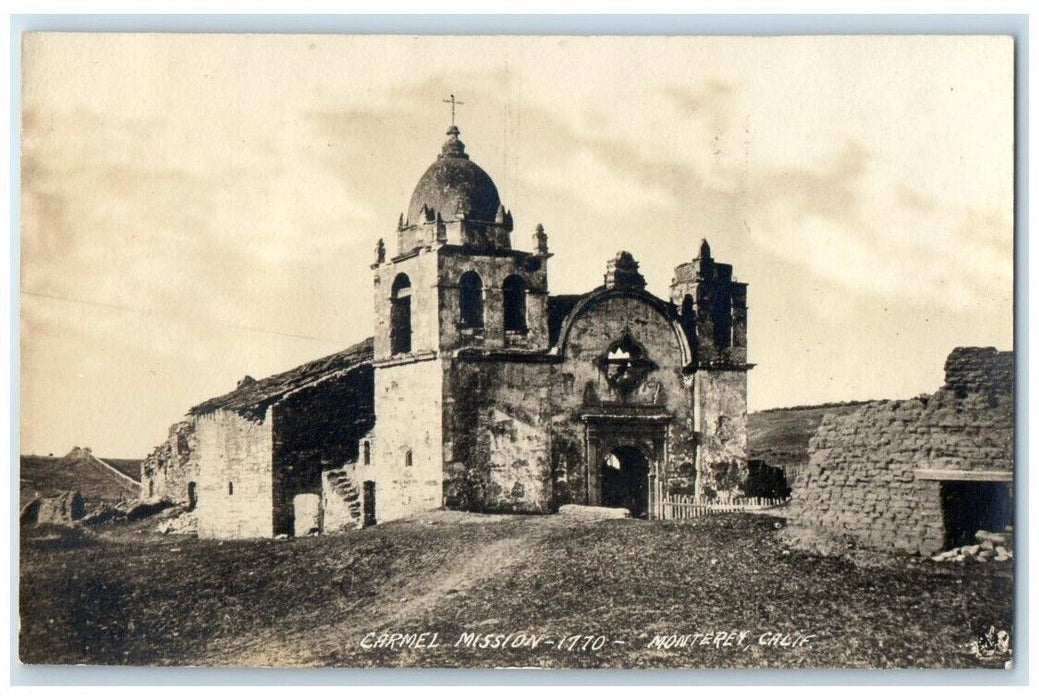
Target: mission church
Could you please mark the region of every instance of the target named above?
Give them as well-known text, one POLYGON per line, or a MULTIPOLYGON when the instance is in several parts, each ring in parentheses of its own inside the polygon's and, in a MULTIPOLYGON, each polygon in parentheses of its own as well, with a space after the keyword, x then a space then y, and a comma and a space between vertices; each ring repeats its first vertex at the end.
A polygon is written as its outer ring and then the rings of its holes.
POLYGON ((532 233, 529 251, 514 246, 513 220, 490 176, 471 159, 453 124, 437 157, 420 179, 388 245, 380 239, 371 266, 375 321, 372 337, 339 353, 262 380, 243 379, 234 391, 195 406, 145 461, 142 487, 147 497, 182 504, 196 513, 200 537, 265 537, 352 529, 439 508, 512 513, 552 513, 565 503, 627 508, 633 517, 657 518, 663 499, 681 494, 711 501, 738 495, 746 482, 747 284, 736 281, 731 265, 716 261, 706 240, 700 243, 694 259, 676 266, 668 300, 652 295, 632 253, 621 251, 606 263, 602 285, 581 295, 549 294, 549 238, 540 223, 532 233))

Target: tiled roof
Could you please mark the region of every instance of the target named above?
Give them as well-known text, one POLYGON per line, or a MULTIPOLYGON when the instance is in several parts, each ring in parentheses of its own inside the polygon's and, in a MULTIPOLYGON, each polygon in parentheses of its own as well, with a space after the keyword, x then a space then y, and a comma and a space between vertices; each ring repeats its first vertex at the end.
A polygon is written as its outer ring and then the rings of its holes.
POLYGON ((221 410, 262 414, 269 407, 293 391, 330 376, 354 369, 371 362, 373 355, 373 339, 369 338, 338 353, 313 361, 279 374, 246 384, 231 392, 208 400, 190 409, 190 414, 199 415, 221 410))

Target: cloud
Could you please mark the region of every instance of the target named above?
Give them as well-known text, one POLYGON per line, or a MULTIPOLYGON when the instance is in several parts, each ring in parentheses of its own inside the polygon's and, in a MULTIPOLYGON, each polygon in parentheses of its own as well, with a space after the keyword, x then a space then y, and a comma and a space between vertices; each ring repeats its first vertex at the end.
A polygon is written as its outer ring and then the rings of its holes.
POLYGON ((1011 55, 978 38, 691 39, 209 36, 79 34, 29 36, 23 60, 22 289, 42 297, 23 296, 28 385, 44 387, 34 399, 63 437, 127 445, 143 451, 186 405, 232 386, 235 378, 282 370, 362 338, 372 326, 370 263, 375 239, 390 236, 419 176, 439 152, 450 111, 441 100, 453 91, 464 103, 458 118, 470 155, 491 174, 516 221, 514 245, 525 248, 536 222, 547 226, 552 251, 551 292, 582 292, 600 283, 606 259, 622 247, 636 254, 653 292, 665 294, 675 264, 692 257, 702 236, 751 288, 751 355, 762 365, 752 379, 756 406, 841 398, 840 386, 929 389, 929 370, 883 366, 906 361, 865 348, 875 341, 925 367, 952 343, 1008 341, 1012 326, 1011 55), (76 404, 51 376, 76 385, 76 404), (126 381, 137 387, 133 397, 112 390, 126 381), (91 367, 82 387, 70 367, 91 367))
POLYGON ((748 227, 755 242, 777 256, 804 265, 818 275, 864 295, 926 308, 964 310, 1009 292, 1012 273, 1012 230, 1010 222, 993 211, 979 211, 969 206, 936 202, 899 179, 890 179, 888 170, 861 146, 849 143, 818 171, 788 169, 756 177, 748 189, 748 227))

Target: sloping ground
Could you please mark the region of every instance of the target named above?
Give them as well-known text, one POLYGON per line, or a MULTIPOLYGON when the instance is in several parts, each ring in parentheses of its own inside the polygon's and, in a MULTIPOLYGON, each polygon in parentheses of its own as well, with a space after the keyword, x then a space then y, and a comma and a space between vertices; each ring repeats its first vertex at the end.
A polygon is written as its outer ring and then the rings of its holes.
MULTIPOLYGON (((75 450, 61 458, 23 455, 20 460, 20 507, 39 496, 48 496, 62 491, 79 490, 88 506, 104 503, 112 504, 139 496, 139 488, 114 473, 80 450, 75 450)), ((125 474, 133 471, 135 464, 138 475, 140 470, 140 460, 103 460, 125 474)))
POLYGON ((762 460, 771 466, 794 470, 808 463, 808 442, 820 424, 824 415, 831 413, 845 415, 855 411, 868 402, 849 402, 845 403, 773 409, 748 414, 748 458, 755 460, 762 460))
POLYGON ((136 481, 140 482, 141 478, 141 469, 143 460, 135 459, 119 459, 103 458, 103 461, 127 476, 136 481))
POLYGON ((980 661, 971 651, 972 641, 991 626, 1008 630, 1012 614, 1012 584, 1007 566, 947 564, 905 558, 892 565, 860 568, 847 561, 785 551, 773 535, 779 521, 759 515, 725 515, 684 523, 621 520, 583 523, 558 516, 491 516, 438 513, 339 535, 286 540, 207 541, 142 532, 142 523, 111 527, 96 537, 79 528, 49 539, 22 537, 20 659, 32 663, 482 667, 1002 667, 1003 660, 980 661), (654 648, 655 637, 736 631, 730 646, 694 645, 654 648), (423 634, 425 648, 368 648, 381 634, 423 634), (505 634, 540 636, 538 647, 499 648, 505 634), (786 646, 761 644, 788 634, 786 646), (801 647, 788 644, 805 634, 813 636, 801 647))

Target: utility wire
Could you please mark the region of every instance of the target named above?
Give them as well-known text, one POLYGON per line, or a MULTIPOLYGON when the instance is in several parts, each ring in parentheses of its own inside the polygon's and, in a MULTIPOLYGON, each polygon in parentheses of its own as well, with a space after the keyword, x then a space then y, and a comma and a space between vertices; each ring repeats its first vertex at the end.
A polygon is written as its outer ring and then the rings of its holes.
MULTIPOLYGON (((20 295, 104 308, 108 308, 158 318, 180 322, 184 321, 171 315, 148 309, 141 309, 133 307, 105 302, 74 298, 45 293, 20 290, 20 295)), ((344 346, 351 344, 340 339, 336 339, 283 332, 231 323, 200 322, 192 321, 193 325, 204 325, 219 328, 231 328, 263 334, 298 339, 308 340, 344 346)))

